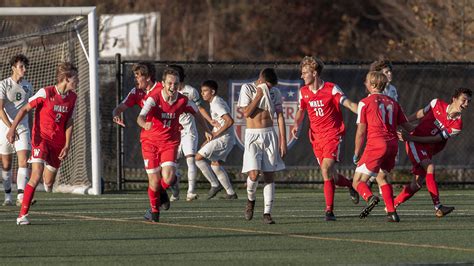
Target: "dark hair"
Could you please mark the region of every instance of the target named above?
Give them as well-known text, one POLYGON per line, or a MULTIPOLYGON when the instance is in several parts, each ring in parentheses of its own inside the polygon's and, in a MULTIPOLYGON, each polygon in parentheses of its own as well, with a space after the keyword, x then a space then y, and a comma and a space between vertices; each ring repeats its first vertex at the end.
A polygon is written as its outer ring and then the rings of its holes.
POLYGON ((208 80, 204 81, 201 85, 201 87, 208 87, 212 90, 214 90, 217 94, 218 86, 218 85, 216 81, 212 80, 208 80))
POLYGON ((132 68, 132 69, 134 73, 138 73, 146 77, 149 77, 152 82, 155 82, 156 78, 155 80, 156 70, 154 64, 147 62, 139 62, 135 64, 134 64, 132 68))
POLYGON ((381 71, 385 68, 389 68, 391 72, 393 69, 393 67, 390 61, 386 60, 378 60, 371 63, 369 70, 370 71, 381 71))
POLYGON ((162 80, 165 81, 167 75, 171 75, 175 76, 179 78, 179 74, 177 70, 174 68, 168 67, 163 71, 162 80))
POLYGON ((180 81, 180 82, 184 82, 185 77, 184 68, 182 66, 178 65, 169 65, 168 67, 175 69, 178 73, 180 81))
POLYGON ((472 98, 472 91, 470 89, 462 87, 461 87, 457 89, 453 92, 452 98, 458 98, 461 94, 465 94, 472 98))
POLYGON ((278 84, 278 78, 274 69, 272 68, 264 68, 260 73, 261 77, 262 76, 266 82, 268 82, 274 86, 278 84))
POLYGON ((13 56, 12 57, 10 60, 10 65, 13 66, 18 62, 23 62, 23 64, 27 66, 29 65, 29 61, 27 57, 25 55, 21 54, 17 54, 13 56))

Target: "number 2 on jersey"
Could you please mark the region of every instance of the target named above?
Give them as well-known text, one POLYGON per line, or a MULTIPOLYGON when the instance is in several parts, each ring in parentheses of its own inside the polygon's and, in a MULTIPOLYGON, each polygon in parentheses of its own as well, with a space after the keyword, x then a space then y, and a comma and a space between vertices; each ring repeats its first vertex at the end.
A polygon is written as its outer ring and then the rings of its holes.
POLYGON ((381 117, 384 124, 386 124, 386 115, 388 115, 388 124, 393 125, 393 106, 394 105, 390 104, 386 106, 382 103, 380 103, 379 106, 378 106, 381 113, 381 117))
POLYGON ((61 113, 57 113, 56 116, 55 121, 56 123, 60 123, 60 120, 62 116, 61 113))

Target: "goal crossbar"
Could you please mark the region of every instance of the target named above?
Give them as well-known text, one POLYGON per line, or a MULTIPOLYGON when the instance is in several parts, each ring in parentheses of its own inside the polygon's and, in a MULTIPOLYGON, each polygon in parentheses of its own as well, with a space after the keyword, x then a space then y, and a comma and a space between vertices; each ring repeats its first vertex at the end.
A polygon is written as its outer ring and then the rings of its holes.
POLYGON ((91 174, 92 174, 91 181, 92 187, 88 192, 88 194, 97 195, 101 194, 100 146, 99 118, 98 67, 98 49, 96 6, 86 6, 84 7, 6 7, 0 8, 0 16, 71 16, 75 15, 80 16, 88 16, 88 22, 89 52, 88 56, 90 89, 90 108, 91 130, 91 167, 92 165, 91 174))

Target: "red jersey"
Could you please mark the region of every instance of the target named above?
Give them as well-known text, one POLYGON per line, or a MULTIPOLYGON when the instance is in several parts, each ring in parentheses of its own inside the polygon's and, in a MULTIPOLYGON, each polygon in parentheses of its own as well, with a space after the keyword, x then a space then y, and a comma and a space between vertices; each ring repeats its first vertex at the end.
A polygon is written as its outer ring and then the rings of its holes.
POLYGON ((412 133, 412 135, 419 136, 434 136, 439 134, 443 137, 443 141, 436 143, 428 144, 424 144, 429 148, 433 155, 437 153, 443 149, 447 143, 447 139, 451 137, 460 133, 462 129, 462 121, 461 116, 454 118, 448 118, 447 110, 449 105, 445 102, 439 99, 433 99, 424 109, 424 116, 418 125, 412 133))
POLYGON ((36 108, 32 132, 32 143, 38 143, 41 139, 53 142, 59 146, 64 146, 66 139, 65 135, 67 122, 70 120, 74 113, 74 110, 77 97, 76 93, 72 91, 67 92, 66 95, 61 95, 55 86, 51 86, 40 89, 33 97, 29 98, 29 103, 32 108, 36 108))
POLYGON ((340 106, 346 98, 346 97, 340 88, 336 84, 328 82, 324 82, 323 87, 314 92, 307 85, 301 88, 299 94, 299 110, 307 110, 310 123, 310 134, 313 133, 321 137, 339 135, 344 133, 344 125, 340 106))
POLYGON ((145 136, 141 135, 141 141, 149 140, 155 142, 168 142, 179 143, 181 138, 180 130, 183 128, 179 122, 179 116, 184 113, 188 113, 195 114, 198 110, 196 105, 185 96, 179 93, 178 92, 175 99, 171 104, 165 101, 162 94, 162 89, 152 92, 148 97, 140 115, 147 115, 147 117, 151 117, 152 127, 145 136))
POLYGON ((398 139, 397 134, 397 129, 398 125, 405 123, 407 119, 400 106, 393 98, 382 94, 372 94, 359 101, 357 123, 367 124, 367 141, 380 141, 386 142, 396 140, 398 139))

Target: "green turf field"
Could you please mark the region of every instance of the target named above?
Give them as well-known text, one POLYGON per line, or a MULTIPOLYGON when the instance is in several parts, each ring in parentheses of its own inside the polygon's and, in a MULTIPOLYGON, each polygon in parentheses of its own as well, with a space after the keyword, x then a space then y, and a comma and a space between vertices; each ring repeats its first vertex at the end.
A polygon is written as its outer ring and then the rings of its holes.
MULTIPOLYGON (((16 226, 17 207, 0 207, 1 246, 0 251, 1 264, 11 265, 22 264, 151 264, 221 265, 228 264, 251 265, 351 264, 462 263, 474 263, 474 190, 441 190, 441 199, 448 205, 453 205, 457 208, 452 214, 440 219, 435 217, 430 198, 425 190, 420 192, 398 210, 401 220, 398 224, 386 223, 382 203, 364 221, 357 217, 364 203, 353 206, 345 189, 337 189, 335 213, 338 221, 325 223, 323 214, 324 198, 321 189, 277 189, 273 215, 277 225, 266 225, 262 223, 262 191, 259 187, 255 216, 252 221, 245 221, 243 215, 246 199, 246 190, 237 190, 240 200, 228 201, 218 199, 174 202, 170 210, 162 212, 160 224, 154 224, 144 221, 142 217, 147 206, 146 191, 140 192, 94 196, 36 193, 38 203, 32 207, 29 217, 33 225, 25 226, 16 226)), ((201 190, 203 198, 207 191, 201 190)))

